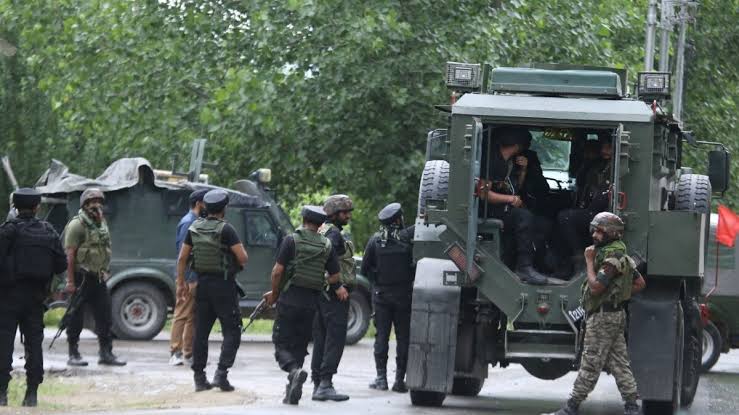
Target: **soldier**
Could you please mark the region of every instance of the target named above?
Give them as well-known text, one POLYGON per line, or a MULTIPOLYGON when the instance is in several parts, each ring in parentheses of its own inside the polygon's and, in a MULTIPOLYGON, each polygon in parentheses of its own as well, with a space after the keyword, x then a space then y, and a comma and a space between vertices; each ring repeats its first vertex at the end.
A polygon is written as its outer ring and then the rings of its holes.
POLYGON ((535 230, 533 226, 534 218, 532 213, 525 208, 522 196, 516 193, 511 176, 514 166, 514 159, 531 139, 531 135, 527 129, 520 127, 499 127, 494 132, 498 146, 493 152, 493 160, 488 161, 492 166, 492 178, 479 180, 477 194, 491 204, 493 217, 502 220, 509 239, 513 239, 515 247, 516 264, 515 271, 521 280, 530 284, 542 285, 547 283, 547 278, 535 270, 533 266, 534 257, 533 238, 535 230))
POLYGON ((302 396, 302 387, 307 378, 307 372, 302 368, 312 334, 311 329, 319 297, 324 293, 326 283, 340 301, 346 301, 348 294, 340 282, 340 267, 337 256, 330 241, 325 237, 318 233, 319 226, 327 219, 323 208, 316 206, 304 206, 301 213, 304 222, 293 234, 283 239, 271 275, 271 291, 264 294, 263 299, 270 305, 277 303, 277 317, 274 322, 272 339, 275 346, 275 358, 282 370, 289 373, 283 403, 297 405, 302 396))
MULTIPOLYGON (((171 331, 170 346, 171 355, 169 365, 178 366, 184 364, 183 359, 188 362, 187 366, 192 366, 192 354, 194 327, 195 306, 195 291, 197 284, 197 274, 190 269, 185 273, 184 280, 176 280, 177 292, 171 331)), ((189 197, 190 211, 178 222, 176 233, 176 252, 179 254, 190 227, 195 220, 201 217, 201 213, 206 211, 203 199, 208 190, 202 189, 191 192, 189 197)))
POLYGON ((17 217, 0 225, 0 406, 7 406, 7 391, 12 369, 12 357, 16 332, 18 325, 24 339, 26 379, 27 387, 22 406, 37 406, 37 386, 43 381, 43 356, 42 352, 44 301, 49 291, 49 286, 54 274, 62 273, 68 265, 57 233, 50 224, 35 218, 42 197, 35 189, 22 188, 13 193, 13 202, 17 211, 17 217))
MULTIPOLYGON (((188 260, 192 259, 191 269, 198 274, 198 287, 195 295, 196 321, 192 369, 194 373, 195 392, 211 389, 214 385, 224 391, 229 392, 235 389, 229 382, 227 376, 228 370, 233 364, 239 347, 242 322, 239 304, 239 290, 234 276, 247 265, 248 255, 234 228, 224 220, 226 207, 229 201, 228 193, 223 190, 215 189, 206 193, 203 198, 207 213, 207 218, 196 220, 190 227, 179 254, 177 266, 177 281, 184 281, 188 260), (219 361, 212 383, 208 382, 204 370, 206 366, 208 354, 208 338, 216 318, 221 323, 223 339, 219 361)), ((187 285, 180 286, 180 290, 187 290, 187 285)))
POLYGON ((109 275, 109 267, 111 256, 111 238, 103 212, 105 198, 103 192, 95 188, 88 188, 80 195, 80 211, 66 226, 64 232, 64 245, 68 261, 66 292, 73 293, 82 286, 80 297, 80 307, 71 317, 67 332, 67 337, 69 348, 69 359, 67 364, 71 366, 85 366, 89 364, 81 358, 78 347, 80 333, 82 329, 85 306, 89 304, 93 310, 95 322, 95 328, 99 344, 99 364, 118 366, 124 366, 126 362, 117 358, 112 352, 112 335, 111 331, 112 319, 111 298, 106 282, 109 275))
POLYGON ((387 375, 388 345, 391 328, 394 326, 397 341, 396 350, 396 375, 392 390, 396 392, 404 393, 408 390, 404 381, 408 356, 413 283, 415 275, 412 253, 412 245, 414 226, 404 228, 402 207, 400 203, 391 203, 382 209, 378 215, 382 227, 367 243, 362 264, 362 274, 369 277, 373 284, 372 291, 375 324, 377 331, 374 346, 374 354, 377 378, 368 386, 373 389, 388 390, 387 375))
POLYGON ((343 352, 346 339, 349 308, 348 293, 355 288, 356 283, 355 266, 353 257, 354 249, 351 241, 347 240, 342 233, 343 226, 347 225, 352 216, 353 202, 347 195, 337 194, 328 197, 324 203, 324 210, 328 219, 321 227, 319 232, 330 240, 341 266, 340 283, 338 290, 329 289, 323 295, 318 298, 318 312, 315 319, 313 333, 313 353, 311 365, 311 377, 314 384, 312 399, 319 401, 344 401, 349 399, 348 395, 337 393, 332 384, 332 377, 337 371, 343 352))
POLYGON ((637 387, 630 365, 624 334, 626 323, 625 302, 645 287, 645 281, 636 268, 634 261, 627 255, 627 250, 622 238, 624 227, 622 220, 616 215, 608 212, 601 212, 595 216, 590 225, 594 244, 586 248, 585 253, 587 277, 583 284, 582 305, 586 312, 586 325, 583 351, 579 372, 570 398, 564 407, 554 414, 559 415, 576 415, 580 404, 594 388, 604 367, 608 367, 615 378, 618 388, 625 403, 625 415, 639 415, 637 387))

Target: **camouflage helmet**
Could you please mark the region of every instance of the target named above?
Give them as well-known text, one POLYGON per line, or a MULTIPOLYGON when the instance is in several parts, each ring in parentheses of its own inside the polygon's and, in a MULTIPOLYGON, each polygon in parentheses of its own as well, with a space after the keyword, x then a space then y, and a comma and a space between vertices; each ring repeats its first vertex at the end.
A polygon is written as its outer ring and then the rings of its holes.
POLYGON ((105 199, 104 193, 100 189, 94 188, 89 188, 84 190, 80 197, 80 206, 84 206, 87 201, 94 199, 100 199, 104 201, 105 199))
POLYGON ((324 202, 323 208, 327 216, 332 216, 340 212, 349 211, 353 211, 353 203, 350 197, 346 195, 342 194, 336 194, 328 197, 324 202))
POLYGON ((590 229, 591 233, 597 229, 604 233, 607 236, 608 240, 614 240, 619 239, 622 237, 624 229, 624 223, 619 216, 610 212, 599 212, 592 220, 590 224, 590 229))

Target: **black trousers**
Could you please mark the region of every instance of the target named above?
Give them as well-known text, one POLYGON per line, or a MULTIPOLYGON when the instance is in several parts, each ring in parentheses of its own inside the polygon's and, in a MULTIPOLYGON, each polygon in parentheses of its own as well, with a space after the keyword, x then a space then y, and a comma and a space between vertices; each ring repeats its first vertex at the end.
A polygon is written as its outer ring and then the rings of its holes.
POLYGON ((277 306, 277 315, 273 325, 273 331, 272 338, 275 349, 275 358, 282 370, 288 372, 294 369, 302 367, 304 362, 305 357, 308 353, 307 348, 311 339, 313 322, 315 313, 315 307, 305 307, 292 305, 278 301, 277 306))
POLYGON ((80 335, 83 325, 85 309, 90 306, 94 316, 95 324, 95 330, 101 348, 112 346, 112 335, 111 331, 112 321, 112 309, 110 293, 105 282, 100 279, 96 274, 90 274, 78 272, 75 275, 75 286, 82 290, 77 294, 82 297, 79 308, 71 317, 69 324, 66 331, 69 344, 78 344, 80 335))
POLYGON ((387 288, 375 287, 372 298, 374 311, 374 319, 376 330, 376 335, 374 345, 374 354, 377 371, 386 371, 388 356, 391 327, 394 327, 396 338, 396 376, 401 378, 405 375, 408 358, 411 314, 412 296, 412 289, 405 287, 391 287, 387 288))
POLYGON ((225 279, 221 276, 205 276, 201 275, 198 280, 198 284, 195 296, 195 331, 193 345, 193 361, 192 368, 196 373, 205 370, 208 354, 208 342, 209 336, 216 319, 221 323, 223 339, 218 366, 218 370, 226 370, 233 366, 240 341, 242 323, 238 297, 239 299, 238 288, 234 279, 225 279))
POLYGON ((43 382, 43 362, 42 345, 43 337, 44 291, 42 287, 32 283, 19 283, 11 287, 0 287, 0 389, 6 389, 9 381, 12 368, 12 358, 17 327, 19 327, 24 340, 25 356, 25 366, 28 385, 37 385, 43 382))
POLYGON ((334 292, 330 290, 325 295, 321 294, 318 301, 318 309, 313 324, 313 353, 311 365, 311 377, 314 383, 324 380, 330 380, 337 370, 342 357, 346 340, 349 308, 349 301, 339 301, 334 292))
POLYGON ((558 232, 556 234, 556 244, 559 254, 565 258, 569 258, 574 255, 581 253, 584 248, 589 245, 592 241, 589 230, 589 225, 593 218, 598 213, 587 209, 567 209, 560 212, 557 217, 558 232))
POLYGON ((507 246, 506 262, 512 263, 514 255, 516 267, 521 267, 533 265, 534 253, 533 241, 534 225, 534 215, 528 210, 524 208, 516 208, 508 206, 505 208, 501 207, 497 207, 494 213, 494 217, 503 221, 504 225, 504 231, 503 235, 507 246))

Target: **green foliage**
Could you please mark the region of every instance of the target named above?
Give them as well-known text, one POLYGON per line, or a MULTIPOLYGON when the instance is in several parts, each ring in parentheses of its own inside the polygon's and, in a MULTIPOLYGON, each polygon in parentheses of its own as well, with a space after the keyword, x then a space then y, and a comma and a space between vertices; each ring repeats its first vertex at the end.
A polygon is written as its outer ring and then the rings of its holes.
MULTIPOLYGON (((267 1, 189 0, 132 2, 119 0, 77 2, 68 0, 0 1, 0 36, 19 48, 14 58, 0 57, 0 126, 3 132, 1 152, 9 154, 21 184, 32 184, 52 157, 66 162, 77 173, 95 176, 112 161, 123 156, 144 156, 161 169, 171 167, 174 154, 184 161, 193 138, 208 138, 207 159, 219 161, 219 170, 211 174, 217 184, 227 185, 260 167, 272 167, 276 190, 285 204, 296 209, 313 194, 346 193, 354 197, 358 206, 352 228, 359 248, 375 228, 374 213, 390 201, 401 201, 409 218, 414 215, 427 128, 443 126, 446 121, 431 106, 449 101, 441 73, 447 60, 510 65, 533 62, 558 62, 626 67, 633 78, 641 66, 646 0, 601 2, 562 0, 461 0, 453 4, 429 0, 316 1, 312 0, 267 1)), ((694 58, 688 60, 689 75, 685 117, 699 137, 725 142, 736 152, 737 30, 735 15, 716 4, 702 1, 697 25, 688 33, 695 46, 694 58)), ((738 179, 739 166, 733 164, 732 177, 738 179)), ((739 206, 733 192, 727 202, 739 206)), ((0 185, 9 190, 4 178, 0 185)))

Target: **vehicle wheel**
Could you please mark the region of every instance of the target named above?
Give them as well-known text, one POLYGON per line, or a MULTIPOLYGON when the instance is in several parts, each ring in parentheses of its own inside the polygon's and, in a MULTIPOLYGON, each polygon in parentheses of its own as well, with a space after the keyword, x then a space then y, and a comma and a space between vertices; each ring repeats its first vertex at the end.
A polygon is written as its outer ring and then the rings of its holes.
POLYGON ((371 312, 371 308, 368 299, 364 292, 356 290, 351 293, 349 300, 349 312, 347 328, 347 334, 345 344, 350 345, 355 344, 364 337, 369 327, 371 312))
POLYGON ((166 322, 167 310, 167 303, 164 296, 158 288, 152 284, 144 282, 130 282, 116 288, 112 296, 112 330, 116 337, 126 340, 150 340, 160 332, 166 322))
POLYGON ((557 379, 569 373, 573 368, 572 362, 568 360, 556 359, 551 359, 547 360, 541 359, 530 359, 532 360, 527 360, 521 363, 525 370, 530 374, 540 379, 549 380, 557 379))
POLYGON ((707 325, 703 328, 702 349, 702 359, 701 364, 702 372, 705 373, 709 371, 715 364, 719 358, 721 352, 723 340, 721 335, 717 327, 713 323, 709 321, 707 325))
POLYGON ((449 186, 449 163, 444 160, 432 160, 426 162, 420 183, 418 205, 418 215, 425 214, 426 204, 428 199, 439 200, 446 200, 448 196, 449 186))
POLYGON ((415 390, 411 390, 410 395, 411 401, 413 406, 432 407, 439 407, 443 404, 446 394, 439 392, 435 392, 415 390))
POLYGON ((684 307, 685 317, 684 326, 685 330, 684 335, 684 341, 681 398, 680 399, 681 407, 687 407, 691 405, 694 399, 697 389, 701 371, 702 351, 702 339, 703 331, 699 306, 696 300, 692 298, 685 302, 684 307))
POLYGON ((684 210, 710 214, 712 189, 708 176, 693 174, 685 174, 680 177, 677 188, 675 203, 675 210, 684 210))
POLYGON ((459 377, 455 377, 453 383, 452 391, 452 395, 465 396, 472 397, 477 396, 480 392, 484 384, 485 380, 484 378, 459 377))

